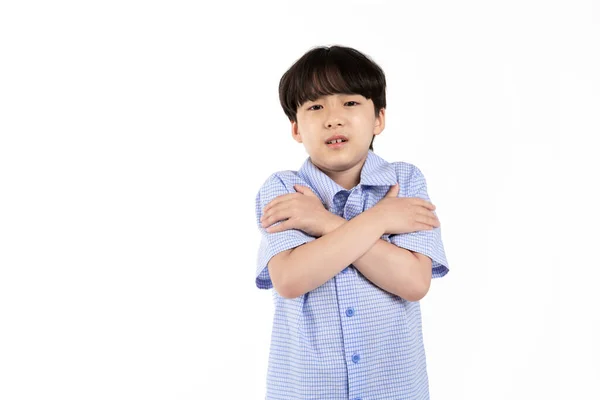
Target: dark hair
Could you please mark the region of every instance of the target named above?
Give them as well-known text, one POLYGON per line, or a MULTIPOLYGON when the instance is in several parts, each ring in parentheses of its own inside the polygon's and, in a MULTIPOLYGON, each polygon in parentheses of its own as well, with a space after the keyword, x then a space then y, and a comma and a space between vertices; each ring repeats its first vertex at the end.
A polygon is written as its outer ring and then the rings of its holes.
MULTIPOLYGON (((352 48, 340 46, 321 46, 309 50, 288 69, 281 78, 279 85, 279 99, 284 112, 290 121, 297 122, 296 118, 297 108, 307 101, 313 101, 322 96, 334 94, 359 94, 373 101, 374 105, 375 117, 379 116, 380 110, 386 107, 386 97, 385 93, 386 83, 384 72, 378 65, 367 56, 352 48)), ((373 150, 374 134, 369 149, 373 150)))

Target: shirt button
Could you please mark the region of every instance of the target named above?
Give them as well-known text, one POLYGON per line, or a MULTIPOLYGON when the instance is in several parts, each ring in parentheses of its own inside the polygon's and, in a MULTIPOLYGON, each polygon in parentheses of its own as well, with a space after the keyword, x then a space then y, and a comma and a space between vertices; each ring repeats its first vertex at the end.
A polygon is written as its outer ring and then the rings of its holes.
POLYGON ((360 357, 358 353, 357 353, 352 356, 352 360, 354 363, 358 363, 360 359, 360 357))
POLYGON ((346 314, 349 318, 350 317, 354 315, 354 309, 351 307, 346 310, 346 314))

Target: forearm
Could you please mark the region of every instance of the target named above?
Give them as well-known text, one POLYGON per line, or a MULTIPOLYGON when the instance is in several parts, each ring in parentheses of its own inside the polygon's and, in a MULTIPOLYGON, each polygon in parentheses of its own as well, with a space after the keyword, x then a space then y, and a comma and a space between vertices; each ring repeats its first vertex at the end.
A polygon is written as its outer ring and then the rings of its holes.
MULTIPOLYGON (((382 289, 410 301, 416 301, 422 297, 422 289, 423 283, 422 271, 419 265, 418 260, 412 252, 388 242, 383 239, 378 239, 364 254, 351 262, 367 279, 382 289)), ((342 217, 336 216, 326 230, 326 233, 334 230, 350 222, 342 217)))
POLYGON ((331 229, 327 234, 294 249, 288 256, 286 263, 285 284, 293 294, 291 297, 297 297, 320 286, 332 278, 349 265, 362 256, 377 242, 384 233, 384 227, 379 223, 373 223, 377 221, 374 211, 370 209, 360 214, 351 220, 331 229))

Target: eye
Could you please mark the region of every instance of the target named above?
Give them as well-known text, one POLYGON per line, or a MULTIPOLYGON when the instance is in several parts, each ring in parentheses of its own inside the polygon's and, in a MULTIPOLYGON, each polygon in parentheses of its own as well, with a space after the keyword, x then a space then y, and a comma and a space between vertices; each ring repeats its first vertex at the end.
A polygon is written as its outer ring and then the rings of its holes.
MULTIPOLYGON (((355 101, 349 101, 345 103, 347 104, 352 103, 354 103, 350 105, 356 105, 361 104, 355 101)), ((314 110, 313 106, 314 107, 323 107, 320 105, 314 105, 310 107, 309 106, 308 110, 314 110)))

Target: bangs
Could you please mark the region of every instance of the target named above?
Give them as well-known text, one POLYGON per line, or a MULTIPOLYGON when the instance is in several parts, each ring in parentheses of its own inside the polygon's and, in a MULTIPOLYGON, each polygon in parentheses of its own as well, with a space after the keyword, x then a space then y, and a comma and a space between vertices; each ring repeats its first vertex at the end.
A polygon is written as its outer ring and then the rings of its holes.
POLYGON ((281 77, 279 88, 279 95, 281 104, 286 114, 290 120, 295 120, 297 108, 308 101, 313 101, 324 96, 336 94, 358 94, 368 99, 373 99, 376 114, 381 108, 385 108, 385 77, 382 69, 367 56, 352 48, 337 46, 315 48, 305 54, 281 77))
POLYGON ((346 66, 335 63, 321 63, 313 67, 312 71, 308 71, 305 77, 300 82, 310 83, 297 88, 297 105, 298 107, 307 101, 313 101, 324 96, 335 94, 354 94, 360 91, 364 92, 360 86, 356 84, 356 71, 352 71, 346 66))
POLYGON ((313 101, 323 96, 335 94, 360 94, 367 98, 372 98, 375 84, 370 77, 369 71, 361 67, 359 61, 350 54, 332 49, 323 54, 316 52, 307 57, 304 63, 299 64, 300 78, 296 82, 296 107, 300 106, 307 101, 313 101))

